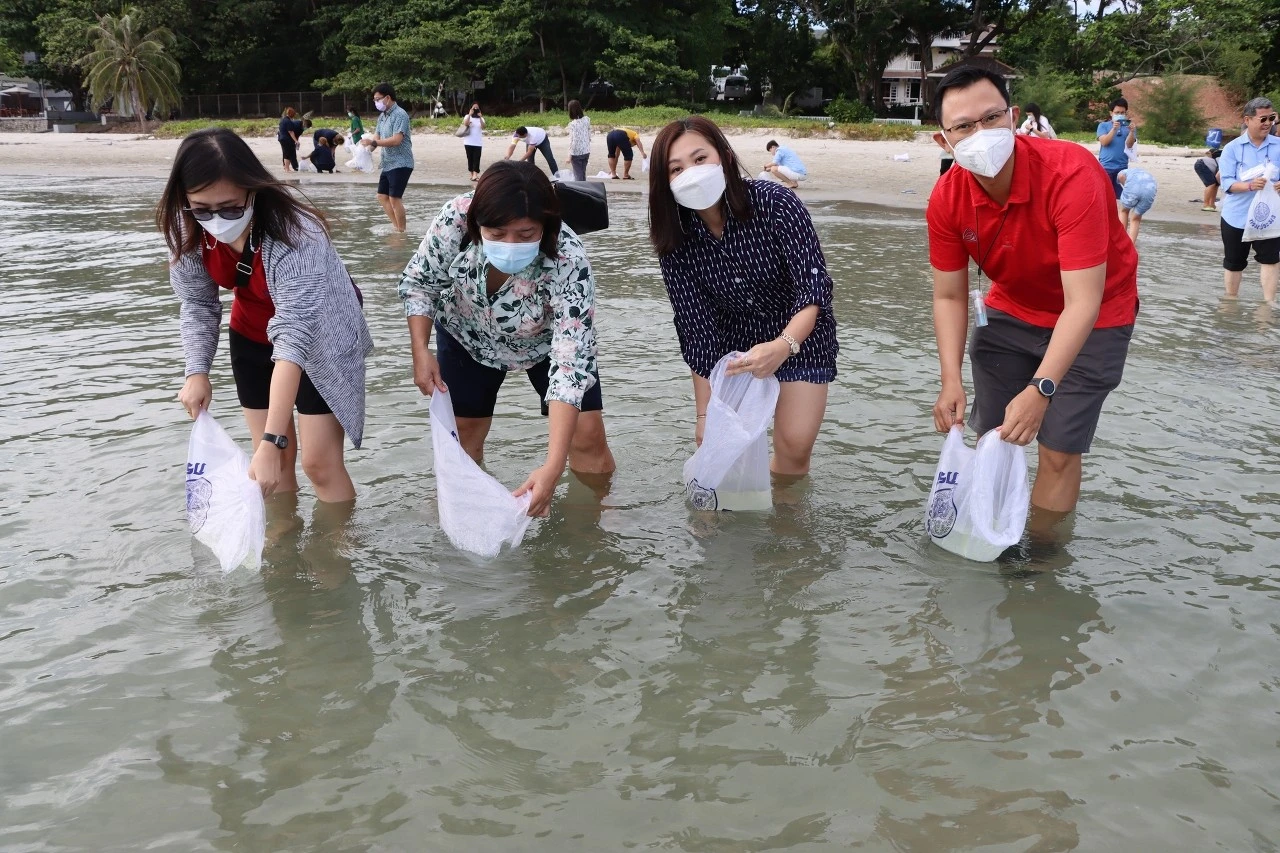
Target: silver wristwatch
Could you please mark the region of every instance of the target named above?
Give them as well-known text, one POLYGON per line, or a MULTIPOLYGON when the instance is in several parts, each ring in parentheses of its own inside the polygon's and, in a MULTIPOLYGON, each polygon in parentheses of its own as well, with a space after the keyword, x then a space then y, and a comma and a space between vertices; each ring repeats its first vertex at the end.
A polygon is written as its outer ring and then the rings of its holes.
POLYGON ((796 339, 784 331, 778 336, 788 344, 790 355, 793 356, 797 355, 800 351, 801 345, 796 339))

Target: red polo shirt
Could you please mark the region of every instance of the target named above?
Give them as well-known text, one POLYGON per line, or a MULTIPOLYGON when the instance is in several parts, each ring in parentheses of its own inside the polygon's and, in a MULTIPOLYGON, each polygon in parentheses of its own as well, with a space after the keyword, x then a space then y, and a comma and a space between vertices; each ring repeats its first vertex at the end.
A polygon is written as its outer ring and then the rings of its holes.
POLYGON ((256 342, 263 344, 271 344, 267 334, 267 325, 274 315, 274 304, 269 293, 260 251, 253 254, 253 269, 246 287, 234 288, 237 275, 236 266, 242 255, 226 244, 218 241, 213 249, 208 249, 202 235, 201 248, 202 258, 206 268, 214 282, 222 288, 235 289, 229 325, 231 329, 256 342))
POLYGON ((1138 305, 1136 275, 1137 253, 1117 215, 1115 196, 1109 179, 1092 152, 1073 142, 1016 137, 1010 199, 1004 207, 996 205, 967 170, 955 166, 938 180, 929 200, 927 215, 931 266, 941 271, 967 270, 970 259, 979 261, 990 285, 985 304, 1043 329, 1055 327, 1064 306, 1061 272, 1091 268, 1106 261, 1105 289, 1095 329, 1134 324, 1138 305))

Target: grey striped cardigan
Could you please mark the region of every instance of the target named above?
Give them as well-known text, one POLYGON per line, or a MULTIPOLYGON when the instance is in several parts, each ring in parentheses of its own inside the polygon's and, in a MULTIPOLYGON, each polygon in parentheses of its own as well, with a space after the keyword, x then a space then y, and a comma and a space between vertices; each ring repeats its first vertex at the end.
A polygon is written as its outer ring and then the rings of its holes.
MULTIPOLYGON (((301 365, 357 449, 361 446, 365 413, 365 358, 374 346, 351 280, 330 239, 317 223, 309 222, 297 241, 297 248, 264 237, 260 248, 269 292, 276 310, 266 329, 274 348, 274 360, 286 360, 301 365)), ((186 375, 208 373, 219 343, 221 313, 218 285, 211 279, 198 250, 182 255, 170 268, 171 284, 181 303, 181 330, 186 375)))

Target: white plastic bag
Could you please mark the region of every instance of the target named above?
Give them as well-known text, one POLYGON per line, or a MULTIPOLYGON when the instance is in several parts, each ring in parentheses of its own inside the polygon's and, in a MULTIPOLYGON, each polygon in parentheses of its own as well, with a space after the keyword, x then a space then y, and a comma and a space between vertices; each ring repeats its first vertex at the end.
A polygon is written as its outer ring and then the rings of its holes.
POLYGON ((1140 162, 1140 156, 1137 142, 1133 146, 1127 147, 1125 150, 1128 162, 1131 164, 1140 162))
POLYGON ((440 521, 442 528, 455 547, 486 557, 496 556, 504 544, 519 546, 532 520, 528 515, 531 493, 515 499, 507 488, 481 468, 465 451, 458 440, 456 422, 449 393, 434 391, 430 403, 430 415, 440 521))
POLYGON ((1253 169, 1239 175, 1240 181, 1250 181, 1259 176, 1264 177, 1267 182, 1263 189, 1256 191, 1249 207, 1242 240, 1247 241, 1265 240, 1280 236, 1280 195, 1275 188, 1275 184, 1279 170, 1274 164, 1266 163, 1260 171, 1253 169))
POLYGON ((1003 551, 1021 541, 1028 514, 1030 494, 1024 448, 1002 441, 997 430, 987 432, 973 450, 965 444, 962 428, 957 425, 950 430, 945 440, 925 513, 925 528, 934 543, 965 558, 982 562, 994 561, 1003 551))
POLYGON ((352 158, 346 163, 346 167, 355 171, 368 172, 372 172, 374 167, 370 148, 359 143, 355 148, 352 158))
POLYGON ((612 179, 613 176, 608 171, 604 170, 600 170, 595 177, 598 179, 607 180, 612 179))
POLYGON ((642 173, 647 173, 650 169, 650 157, 647 156, 642 159, 641 164, 641 169, 642 173))
POLYGON ((730 361, 743 355, 734 351, 722 358, 713 369, 710 379, 712 394, 708 408, 702 444, 684 466, 683 475, 688 497, 696 509, 741 511, 771 509, 772 501, 767 431, 774 418, 780 387, 776 377, 759 379, 747 373, 726 378, 725 371, 730 361))
POLYGON ((195 420, 189 441, 186 477, 187 513, 190 529, 196 539, 210 548, 217 557, 224 571, 230 571, 243 564, 252 569, 260 565, 265 539, 265 508, 260 486, 249 478, 249 458, 236 444, 207 411, 202 410, 195 420))
POLYGON ((316 167, 309 157, 302 157, 299 161, 299 171, 302 172, 316 173, 318 171, 316 167))

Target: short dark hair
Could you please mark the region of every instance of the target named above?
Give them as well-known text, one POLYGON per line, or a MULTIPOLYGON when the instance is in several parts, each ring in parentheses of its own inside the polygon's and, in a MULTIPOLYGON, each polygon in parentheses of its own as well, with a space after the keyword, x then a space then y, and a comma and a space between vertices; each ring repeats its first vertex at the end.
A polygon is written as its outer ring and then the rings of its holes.
POLYGON ((574 120, 579 119, 584 117, 584 111, 581 102, 576 99, 568 101, 567 109, 570 119, 574 120))
POLYGON ((780 147, 778 141, 770 139, 766 145, 766 151, 768 152, 775 148, 780 147))
POLYGON ((963 90, 983 80, 991 82, 1002 96, 1007 107, 1012 105, 1005 79, 995 72, 975 65, 960 65, 946 74, 938 85, 934 98, 936 120, 941 126, 945 93, 951 90, 963 90))
POLYGON ((1110 102, 1109 109, 1113 110, 1117 107, 1122 107, 1127 110, 1129 107, 1127 100, 1123 97, 1118 97, 1110 102))
POLYGON ((659 132, 653 144, 651 155, 649 206, 650 238, 660 258, 673 253, 683 245, 685 234, 684 218, 698 215, 683 209, 678 205, 671 190, 668 163, 670 148, 676 140, 687 133, 695 133, 707 139, 719 155, 726 182, 724 201, 731 212, 740 222, 751 219, 754 213, 747 187, 734 152, 722 130, 711 120, 699 115, 694 115, 670 123, 659 132))
POLYGON ((527 126, 518 126, 515 131, 515 135, 519 137, 523 137, 527 135, 528 131, 527 126))
POLYGON ((163 235, 174 260, 183 254, 198 250, 203 231, 191 214, 184 209, 188 204, 188 192, 197 191, 224 179, 241 189, 253 193, 253 235, 265 235, 289 245, 295 245, 305 221, 310 219, 325 227, 325 218, 319 210, 296 197, 293 190, 272 175, 240 136, 227 128, 207 128, 188 135, 180 145, 155 214, 156 225, 163 235))
POLYGON ((542 253, 553 260, 557 258, 562 219, 558 197, 549 179, 539 167, 528 161, 500 160, 490 165, 478 179, 467 214, 467 234, 473 244, 481 243, 480 227, 498 227, 526 217, 541 222, 544 230, 540 245, 542 253))
POLYGON ((381 82, 375 86, 373 90, 374 94, 378 94, 391 99, 393 101, 397 100, 394 88, 389 82, 381 82))

